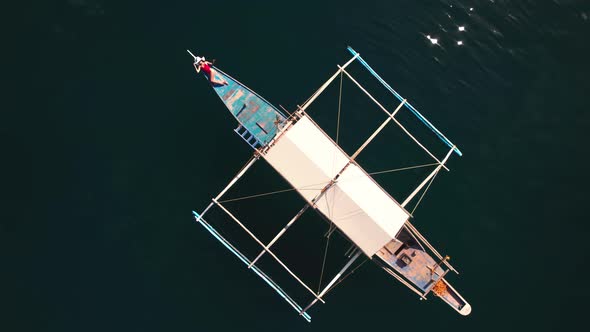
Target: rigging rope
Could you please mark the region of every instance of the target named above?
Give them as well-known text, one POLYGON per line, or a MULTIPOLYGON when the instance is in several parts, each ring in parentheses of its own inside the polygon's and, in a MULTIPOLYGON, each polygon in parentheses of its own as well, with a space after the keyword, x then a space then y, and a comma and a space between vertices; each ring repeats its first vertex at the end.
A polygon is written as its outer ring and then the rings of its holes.
POLYGON ((225 200, 221 200, 218 202, 223 203, 235 201, 242 200, 264 196, 266 196, 279 193, 287 192, 297 190, 321 190, 319 189, 304 189, 290 188, 292 189, 287 189, 270 192, 265 193, 257 194, 230 199, 225 200))
POLYGON ((338 144, 339 136, 340 117, 341 113, 341 104, 342 88, 343 78, 343 74, 341 71, 340 76, 340 88, 339 92, 338 109, 337 121, 336 136, 336 144, 338 144))
POLYGON ((411 212, 411 215, 413 215, 415 210, 416 210, 421 201, 425 195, 429 188, 433 182, 436 176, 437 174, 438 176, 438 172, 436 172, 429 182, 429 183, 424 191, 420 197, 418 201, 411 212))
POLYGON ((326 294, 334 288, 340 283, 346 279, 346 278, 352 274, 358 269, 366 262, 367 262, 368 258, 365 258, 365 260, 352 270, 348 273, 331 287, 326 293, 326 294))
POLYGON ((319 294, 321 290, 321 286, 324 272, 327 255, 329 243, 330 242, 331 232, 330 232, 334 223, 331 222, 329 227, 328 234, 325 247, 322 265, 321 271, 318 288, 318 292, 319 294))
POLYGON ((420 165, 407 167, 394 169, 387 170, 374 172, 368 173, 370 175, 374 175, 386 173, 401 171, 406 170, 419 168, 437 165, 440 165, 437 163, 428 163, 430 164, 426 164, 420 165))
MULTIPOLYGON (((310 188, 308 187, 317 185, 320 186, 329 183, 327 180, 326 182, 310 185, 304 188, 293 188, 275 191, 270 192, 239 197, 231 199, 219 200, 220 203, 223 203, 236 201, 265 196, 297 190, 301 191, 306 190, 321 190, 321 188, 310 188)), ((394 172, 425 167, 436 165, 440 165, 437 163, 431 163, 427 164, 400 168, 387 170, 368 173, 368 175, 375 175, 394 172)))

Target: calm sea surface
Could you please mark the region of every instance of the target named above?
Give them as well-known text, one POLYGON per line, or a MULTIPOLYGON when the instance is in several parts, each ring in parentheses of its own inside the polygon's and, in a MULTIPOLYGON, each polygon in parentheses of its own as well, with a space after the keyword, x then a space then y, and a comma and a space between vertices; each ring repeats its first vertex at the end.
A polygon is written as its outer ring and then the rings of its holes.
MULTIPOLYGON (((7 208, 0 222, 0 248, 4 252, 1 331, 432 331, 438 329, 464 331, 552 331, 585 326, 590 289, 588 285, 587 148, 590 117, 588 100, 590 65, 590 2, 581 0, 391 1, 134 1, 62 0, 31 6, 23 12, 24 27, 11 32, 16 47, 9 54, 27 62, 24 67, 13 66, 7 74, 19 106, 2 110, 3 198, 7 208), (435 297, 423 302, 369 261, 341 284, 310 312, 314 321, 309 325, 192 219, 191 210, 202 210, 248 159, 252 152, 232 131, 236 123, 202 78, 194 74, 186 48, 216 61, 216 65, 276 104, 293 111, 350 57, 346 46, 351 45, 398 91, 459 146, 465 156, 450 158, 451 172, 441 172, 414 214, 414 224, 462 273, 447 278, 474 307, 470 317, 461 317, 435 297)), ((275 248, 314 288, 318 285, 328 225, 309 211, 275 248)), ((294 192, 226 204, 267 242, 304 203, 294 192)), ((348 153, 359 145, 384 118, 349 81, 344 81, 339 140, 348 153)), ((427 157, 392 126, 358 161, 370 172, 430 162, 427 157)), ((227 198, 288 188, 287 184, 262 160, 227 198)), ((336 130, 338 81, 309 113, 333 136, 336 130)), ((375 176, 383 186, 404 196, 427 170, 406 173, 375 176)), ((336 233, 330 243, 324 284, 344 262, 345 241, 336 233)), ((357 63, 350 71, 390 107, 396 107, 391 97, 357 63)), ((408 116, 404 119, 441 155, 446 149, 408 116)), ((228 235, 237 234, 230 221, 214 211, 208 219, 228 235)), ((289 280, 285 285, 304 304, 311 299, 289 280)), ((260 262, 280 280, 288 280, 269 260, 260 262)), ((251 258, 259 249, 244 239, 243 249, 251 258)))

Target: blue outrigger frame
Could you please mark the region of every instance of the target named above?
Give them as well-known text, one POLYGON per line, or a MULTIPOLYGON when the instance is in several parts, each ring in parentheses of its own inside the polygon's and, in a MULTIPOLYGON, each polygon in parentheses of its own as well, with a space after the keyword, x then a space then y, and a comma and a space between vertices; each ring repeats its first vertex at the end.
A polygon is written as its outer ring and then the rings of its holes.
MULTIPOLYGON (((302 316, 309 322, 311 322, 311 318, 309 314, 303 312, 303 308, 296 303, 286 292, 267 275, 255 265, 254 265, 250 268, 295 309, 298 313, 302 313, 302 316)), ((193 211, 196 220, 231 252, 241 260, 246 266, 250 266, 250 260, 221 235, 195 211, 193 211)))
MULTIPOLYGON (((407 108, 427 127, 435 133, 448 147, 452 148, 457 155, 462 156, 461 151, 434 126, 419 112, 408 102, 406 101, 404 105, 407 108)), ((353 56, 357 56, 357 60, 390 92, 401 102, 405 100, 402 96, 393 89, 386 81, 382 79, 360 55, 348 45, 347 49, 353 56)))

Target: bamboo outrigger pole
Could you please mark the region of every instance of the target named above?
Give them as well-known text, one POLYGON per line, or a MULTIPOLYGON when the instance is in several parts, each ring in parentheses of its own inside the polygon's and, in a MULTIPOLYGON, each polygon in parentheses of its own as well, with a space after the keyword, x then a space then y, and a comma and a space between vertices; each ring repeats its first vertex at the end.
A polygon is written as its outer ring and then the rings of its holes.
MULTIPOLYGON (((343 68, 340 68, 358 87, 374 102, 387 114, 388 114, 389 118, 393 120, 398 126, 428 154, 439 164, 442 162, 436 157, 421 143, 398 121, 393 116, 393 114, 390 114, 374 97, 343 68)), ((404 98, 402 101, 402 105, 406 104, 407 102, 404 98)), ((448 171, 447 167, 443 165, 444 168, 448 171)))
POLYGON ((341 72, 344 69, 358 57, 360 56, 360 54, 356 54, 347 62, 341 67, 339 65, 339 70, 322 85, 300 108, 301 111, 305 111, 305 110, 329 85, 341 72))
POLYGON ((374 133, 363 143, 351 157, 353 161, 360 153, 374 138, 394 117, 404 104, 405 104, 406 100, 404 99, 395 110, 391 114, 387 111, 388 117, 374 133))
POLYGON ((322 189, 318 195, 312 199, 311 203, 307 203, 289 222, 269 243, 268 245, 264 246, 262 251, 259 254, 252 262, 248 267, 253 266, 258 259, 261 258, 265 251, 267 251, 286 231, 310 206, 315 207, 316 202, 327 192, 327 190, 335 184, 335 182, 331 181, 322 189))
POLYGON ((248 268, 251 268, 263 255, 286 231, 310 206, 310 204, 308 203, 304 205, 304 206, 283 228, 267 245, 263 247, 263 249, 258 255, 248 266, 248 268))
POLYGON ((230 182, 226 186, 213 200, 203 211, 199 216, 199 218, 202 218, 215 203, 214 202, 216 201, 220 198, 237 182, 254 163, 261 157, 256 153, 242 168, 230 182))
POLYGON ((264 244, 242 223, 228 210, 216 200, 214 198, 213 202, 218 206, 246 232, 249 235, 271 255, 290 275, 295 279, 317 299, 324 303, 326 303, 310 288, 296 275, 271 251, 265 248, 264 244))
POLYGON ((454 150, 452 147, 445 157, 442 162, 439 162, 439 165, 428 175, 426 179, 423 180, 420 184, 404 201, 401 205, 401 206, 405 208, 405 207, 415 196, 432 178, 432 177, 436 175, 444 165, 454 150))
POLYGON ((317 301, 319 299, 321 300, 322 296, 324 296, 330 289, 334 283, 338 281, 338 280, 342 275, 362 253, 361 251, 358 251, 345 265, 332 280, 324 289, 318 296, 316 299, 315 299, 306 307, 300 312, 301 315, 305 314, 307 310, 313 306, 317 301))

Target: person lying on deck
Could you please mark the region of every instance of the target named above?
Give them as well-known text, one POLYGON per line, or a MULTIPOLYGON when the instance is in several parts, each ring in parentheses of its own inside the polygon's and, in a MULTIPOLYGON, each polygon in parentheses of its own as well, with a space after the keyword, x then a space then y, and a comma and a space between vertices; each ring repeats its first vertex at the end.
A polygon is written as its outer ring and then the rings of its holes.
POLYGON ((207 75, 209 79, 212 84, 223 85, 228 85, 228 82, 224 79, 223 78, 220 80, 216 79, 216 71, 212 68, 211 67, 212 63, 208 61, 206 61, 204 57, 196 57, 195 60, 194 64, 193 64, 198 74, 201 70, 207 75))

